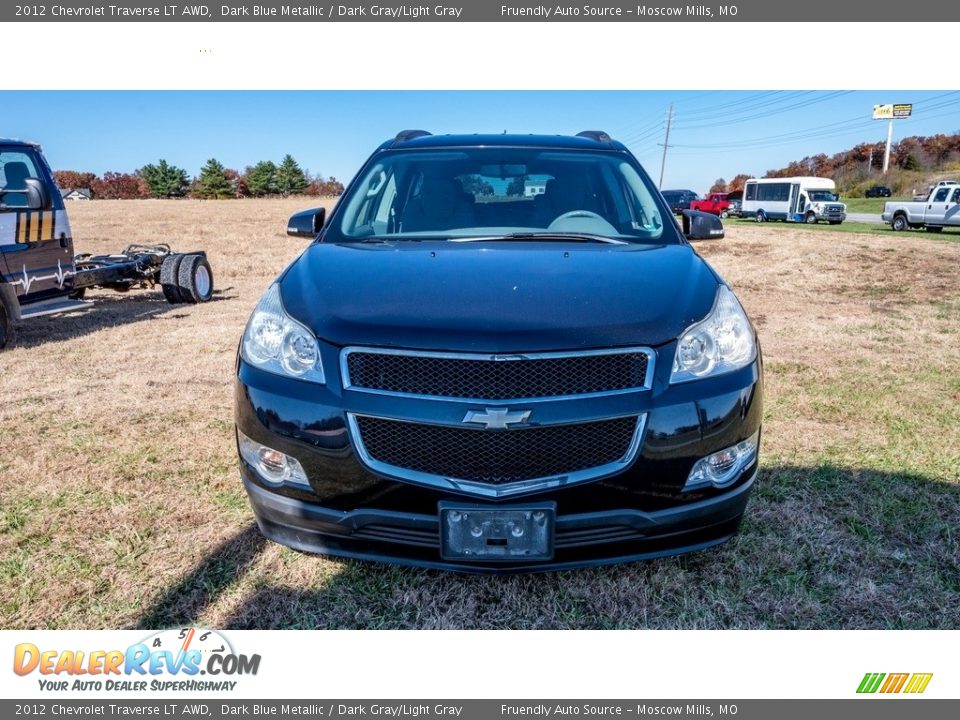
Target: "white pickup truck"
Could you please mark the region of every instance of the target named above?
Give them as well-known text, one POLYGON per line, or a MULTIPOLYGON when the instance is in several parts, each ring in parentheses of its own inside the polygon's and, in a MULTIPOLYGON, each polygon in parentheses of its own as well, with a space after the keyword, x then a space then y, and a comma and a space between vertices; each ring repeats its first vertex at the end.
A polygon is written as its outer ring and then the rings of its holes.
POLYGON ((896 231, 922 227, 931 232, 940 232, 945 227, 960 227, 960 185, 955 181, 941 181, 933 186, 926 201, 904 202, 900 201, 886 202, 882 216, 883 221, 889 223, 892 229, 896 231))

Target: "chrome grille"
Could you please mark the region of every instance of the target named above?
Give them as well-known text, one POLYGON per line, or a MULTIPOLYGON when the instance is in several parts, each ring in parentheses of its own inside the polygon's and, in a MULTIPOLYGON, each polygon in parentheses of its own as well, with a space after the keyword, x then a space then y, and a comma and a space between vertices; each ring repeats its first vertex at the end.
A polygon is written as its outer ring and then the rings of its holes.
POLYGON ((645 416, 634 416, 571 424, 496 430, 436 425, 350 414, 349 419, 361 460, 376 471, 426 484, 437 485, 489 496, 499 496, 542 488, 556 484, 578 482, 611 474, 627 466, 636 456, 645 416))
POLYGON ((484 401, 523 400, 616 393, 650 388, 653 352, 646 348, 637 348, 569 353, 502 355, 435 353, 358 348, 348 348, 343 352, 341 366, 345 388, 365 391, 415 396, 484 401))

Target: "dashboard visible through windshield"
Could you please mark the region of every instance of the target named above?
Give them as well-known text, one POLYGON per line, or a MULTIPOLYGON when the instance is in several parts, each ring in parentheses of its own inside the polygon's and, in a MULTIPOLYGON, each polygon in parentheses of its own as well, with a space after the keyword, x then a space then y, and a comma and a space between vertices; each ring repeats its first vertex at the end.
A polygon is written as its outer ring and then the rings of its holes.
POLYGON ((518 238, 589 236, 636 242, 678 242, 673 230, 664 238, 665 220, 652 183, 629 158, 620 153, 536 148, 482 147, 478 148, 387 151, 375 155, 340 204, 340 208, 324 240, 328 242, 361 242, 375 240, 458 239, 503 236, 518 238))

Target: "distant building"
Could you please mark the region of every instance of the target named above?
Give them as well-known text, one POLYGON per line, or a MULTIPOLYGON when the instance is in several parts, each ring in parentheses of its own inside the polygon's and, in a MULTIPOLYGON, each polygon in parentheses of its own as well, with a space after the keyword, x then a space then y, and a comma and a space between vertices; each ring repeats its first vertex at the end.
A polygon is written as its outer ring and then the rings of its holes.
POLYGON ((524 197, 534 197, 545 193, 546 187, 546 180, 526 180, 524 188, 524 197))
POLYGON ((65 200, 92 200, 92 193, 90 189, 86 188, 74 188, 61 191, 62 198, 65 200))

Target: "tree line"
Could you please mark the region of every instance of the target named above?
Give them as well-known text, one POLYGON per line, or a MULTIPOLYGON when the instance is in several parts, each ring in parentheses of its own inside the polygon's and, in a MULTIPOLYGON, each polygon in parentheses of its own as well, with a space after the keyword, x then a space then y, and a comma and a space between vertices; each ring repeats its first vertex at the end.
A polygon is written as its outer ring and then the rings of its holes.
POLYGON ((261 161, 241 172, 227 167, 213 157, 202 166, 199 176, 191 178, 185 170, 162 159, 129 173, 107 171, 99 176, 93 173, 68 170, 54 171, 55 182, 62 189, 87 188, 92 196, 99 199, 177 198, 220 199, 300 195, 339 196, 344 190, 343 184, 334 177, 311 176, 288 153, 279 163, 261 161))
MULTIPOLYGON (((890 166, 885 177, 882 172, 885 142, 863 143, 830 156, 824 153, 808 156, 780 168, 766 171, 765 177, 817 176, 834 179, 840 191, 847 194, 858 195, 872 184, 887 184, 896 193, 909 191, 922 183, 925 175, 942 171, 960 169, 954 166, 960 162, 960 132, 956 133, 906 137, 891 145, 890 166)), ((755 175, 740 173, 729 182, 720 177, 715 182, 708 192, 731 192, 743 189, 744 182, 755 175)))

